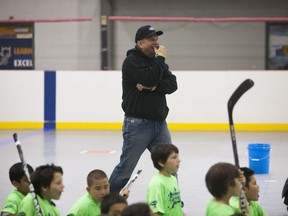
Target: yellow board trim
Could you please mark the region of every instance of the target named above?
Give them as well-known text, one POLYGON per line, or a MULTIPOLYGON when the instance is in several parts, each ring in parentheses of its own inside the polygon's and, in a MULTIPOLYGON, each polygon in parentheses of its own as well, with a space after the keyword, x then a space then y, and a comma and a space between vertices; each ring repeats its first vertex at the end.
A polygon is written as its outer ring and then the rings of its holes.
POLYGON ((44 123, 42 122, 0 122, 0 129, 2 130, 19 129, 43 129, 44 127, 44 123))
POLYGON ((81 123, 77 122, 60 122, 56 123, 56 129, 70 129, 75 130, 73 129, 82 130, 120 130, 122 127, 122 123, 93 123, 85 122, 81 123))
MULTIPOLYGON (((208 123, 204 124, 200 123, 199 124, 181 123, 169 123, 168 126, 170 130, 175 131, 228 131, 229 129, 229 124, 220 124, 208 123)), ((234 124, 234 129, 238 131, 288 131, 288 124, 254 124, 250 123, 252 124, 234 124)))
MULTIPOLYGON (((104 122, 100 123, 80 122, 56 122, 56 130, 122 130, 122 123, 110 123, 104 122)), ((171 131, 229 131, 229 124, 219 123, 168 123, 168 126, 171 131)), ((288 124, 259 124, 247 123, 245 124, 235 124, 234 126, 236 131, 288 131, 288 124)), ((44 129, 44 122, 0 122, 0 129, 4 130, 7 129, 44 129)))

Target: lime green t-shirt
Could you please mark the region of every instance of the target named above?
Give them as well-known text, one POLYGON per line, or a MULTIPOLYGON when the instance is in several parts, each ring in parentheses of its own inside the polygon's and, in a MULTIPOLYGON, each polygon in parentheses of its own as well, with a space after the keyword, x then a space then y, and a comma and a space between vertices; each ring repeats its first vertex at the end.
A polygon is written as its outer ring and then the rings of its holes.
POLYGON ((18 209, 21 201, 22 201, 25 196, 20 192, 17 190, 15 189, 11 191, 11 192, 6 199, 2 208, 2 212, 13 214, 17 214, 18 213, 18 209))
POLYGON ((97 216, 101 215, 101 211, 100 207, 101 203, 94 200, 90 194, 87 194, 85 195, 76 201, 70 210, 67 216, 97 216))
POLYGON ((171 176, 167 177, 159 173, 155 175, 154 175, 151 180, 148 187, 147 194, 147 202, 151 208, 154 213, 158 212, 160 213, 164 216, 181 216, 183 215, 182 206, 182 202, 181 200, 179 187, 177 179, 173 176, 171 176))
MULTIPOLYGON (((257 201, 250 201, 249 204, 249 216, 267 216, 267 214, 259 204, 257 201)), ((239 209, 240 211, 240 207, 239 198, 237 197, 231 197, 230 201, 229 202, 230 205, 234 207, 239 209)))
MULTIPOLYGON (((20 204, 18 216, 37 216, 37 212, 36 211, 31 193, 27 194, 29 195, 26 195, 20 204)), ((43 199, 39 196, 37 194, 37 199, 40 206, 41 210, 43 216, 60 216, 60 214, 54 203, 50 201, 43 199)))
POLYGON ((214 198, 213 200, 212 198, 208 203, 206 209, 206 216, 230 216, 236 213, 240 213, 240 210, 229 205, 228 205, 221 203, 215 202, 214 198))

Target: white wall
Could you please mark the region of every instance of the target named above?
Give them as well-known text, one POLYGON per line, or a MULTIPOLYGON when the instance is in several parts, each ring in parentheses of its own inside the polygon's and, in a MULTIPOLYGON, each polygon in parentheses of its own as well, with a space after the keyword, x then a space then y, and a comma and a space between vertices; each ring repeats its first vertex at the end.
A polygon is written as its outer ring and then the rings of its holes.
MULTIPOLYGON (((167 96, 168 104, 170 108, 170 113, 167 119, 169 123, 228 123, 227 110, 227 103, 229 98, 241 82, 248 78, 252 79, 255 83, 255 86, 243 95, 237 103, 234 109, 234 120, 238 123, 257 123, 288 124, 288 99, 287 95, 288 89, 288 71, 269 71, 175 71, 173 72, 177 77, 179 88, 174 94, 167 96)), ((56 122, 104 122, 121 123, 123 118, 123 112, 121 108, 121 71, 56 71, 56 122)), ((19 122, 23 121, 32 122, 43 122, 44 110, 44 71, 0 71, 0 98, 1 104, 0 123, 7 122, 19 122)))
POLYGON ((62 122, 122 122, 123 114, 121 107, 121 71, 74 71, 70 72, 64 71, 59 71, 57 74, 57 88, 56 104, 57 108, 56 117, 57 121, 62 122))
POLYGON ((44 116, 44 76, 43 71, 0 71, 0 102, 1 106, 0 111, 0 122, 43 122, 44 116))
POLYGON ((234 109, 234 119, 239 123, 288 123, 288 117, 287 111, 288 106, 287 87, 286 83, 288 79, 288 72, 264 71, 251 72, 247 71, 195 71, 191 72, 187 71, 177 71, 173 73, 177 75, 179 85, 179 89, 175 94, 168 97, 169 102, 171 109, 170 115, 168 119, 169 122, 185 122, 208 123, 227 123, 227 103, 229 98, 242 81, 248 78, 252 79, 255 83, 254 87, 244 94, 237 103, 234 109))

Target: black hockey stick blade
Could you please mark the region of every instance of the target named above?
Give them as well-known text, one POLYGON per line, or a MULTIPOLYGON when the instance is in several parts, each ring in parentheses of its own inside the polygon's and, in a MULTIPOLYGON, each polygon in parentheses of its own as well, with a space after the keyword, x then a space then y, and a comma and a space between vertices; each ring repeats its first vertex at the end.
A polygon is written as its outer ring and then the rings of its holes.
POLYGON ((18 137, 17 133, 14 133, 13 136, 14 141, 17 142, 18 141, 18 137))
MULTIPOLYGON (((287 197, 288 199, 288 178, 287 178, 282 191, 282 198, 285 197, 287 197)), ((287 206, 288 204, 288 203, 286 204, 287 206)))
POLYGON ((252 87, 253 87, 254 83, 253 80, 249 79, 244 80, 234 92, 228 101, 228 112, 231 113, 232 113, 233 109, 235 105, 242 95, 252 87))

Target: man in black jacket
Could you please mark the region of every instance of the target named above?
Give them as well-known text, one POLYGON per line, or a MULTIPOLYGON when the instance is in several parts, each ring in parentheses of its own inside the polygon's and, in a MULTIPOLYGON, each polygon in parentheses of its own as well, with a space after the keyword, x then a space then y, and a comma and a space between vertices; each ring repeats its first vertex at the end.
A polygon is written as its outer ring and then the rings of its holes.
POLYGON ((127 56, 122 65, 122 108, 125 114, 123 125, 123 146, 119 164, 114 169, 109 179, 110 183, 111 192, 119 192, 127 183, 143 152, 147 149, 150 151, 155 144, 172 144, 170 133, 167 126, 166 119, 169 109, 166 102, 166 94, 171 94, 177 90, 177 85, 176 76, 169 71, 169 66, 164 62, 167 56, 167 52, 166 48, 158 43, 158 36, 162 35, 163 31, 156 31, 150 24, 139 28, 136 33, 135 38, 136 47, 127 51, 127 56))

